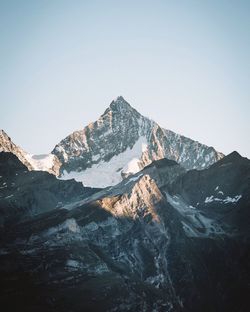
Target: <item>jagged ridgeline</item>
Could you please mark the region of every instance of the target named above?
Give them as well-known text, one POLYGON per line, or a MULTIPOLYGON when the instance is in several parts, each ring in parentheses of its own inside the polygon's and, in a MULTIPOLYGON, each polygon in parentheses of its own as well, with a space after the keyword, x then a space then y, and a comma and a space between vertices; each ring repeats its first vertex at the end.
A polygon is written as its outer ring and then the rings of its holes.
POLYGON ((126 311, 161 312, 208 312, 249 311, 250 273, 250 161, 235 152, 225 156, 214 149, 160 127, 154 122, 142 116, 122 98, 118 96, 97 121, 65 138, 47 155, 31 155, 13 143, 4 131, 0 131, 0 305, 3 311, 104 312, 126 311))
POLYGON ((1 190, 0 211, 1 217, 0 280, 1 292, 0 305, 10 311, 17 311, 21 306, 23 311, 163 311, 212 311, 248 311, 249 282, 250 218, 250 161, 235 153, 230 154, 207 169, 188 171, 173 160, 163 159, 152 163, 139 172, 126 178, 115 186, 101 190, 85 188, 74 180, 62 181, 49 173, 30 171, 11 153, 0 153, 0 184, 1 190))
POLYGON ((68 179, 73 178, 78 181, 82 182, 85 186, 94 187, 105 187, 119 183, 123 178, 135 173, 142 169, 153 161, 165 158, 177 161, 186 169, 204 169, 223 157, 224 155, 218 152, 212 147, 210 147, 161 127, 155 122, 143 116, 127 103, 122 96, 120 96, 113 101, 97 121, 90 124, 83 129, 72 133, 55 146, 51 154, 39 155, 32 155, 26 152, 21 148, 15 145, 3 130, 0 134, 0 150, 14 153, 30 170, 38 170, 47 171, 54 174, 62 179, 68 179))
POLYGON ((155 160, 166 158, 177 161, 186 169, 204 169, 223 157, 223 154, 216 151, 213 147, 209 147, 200 143, 160 127, 157 123, 143 116, 134 109, 123 97, 119 96, 116 100, 113 101, 100 118, 83 129, 72 133, 60 142, 51 153, 56 155, 62 164, 60 168, 60 176, 65 179, 68 178, 74 178, 79 181, 82 181, 84 185, 96 187, 104 187, 117 184, 124 177, 137 172, 155 160), (101 175, 102 179, 98 179, 101 175))

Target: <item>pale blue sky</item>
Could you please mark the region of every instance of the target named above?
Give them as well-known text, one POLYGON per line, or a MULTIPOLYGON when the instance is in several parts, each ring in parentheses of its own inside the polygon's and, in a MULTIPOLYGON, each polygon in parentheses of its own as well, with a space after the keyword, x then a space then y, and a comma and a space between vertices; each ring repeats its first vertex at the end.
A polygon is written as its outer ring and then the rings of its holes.
POLYGON ((0 101, 1 105, 0 126, 11 136, 15 143, 32 153, 47 153, 65 136, 97 119, 116 96, 121 95, 141 113, 157 121, 160 125, 214 147, 225 154, 237 149, 243 156, 250 157, 250 17, 250 1, 235 0, 169 1, 165 0, 139 1, 117 1, 36 0, 24 1, 0 0, 0 101))

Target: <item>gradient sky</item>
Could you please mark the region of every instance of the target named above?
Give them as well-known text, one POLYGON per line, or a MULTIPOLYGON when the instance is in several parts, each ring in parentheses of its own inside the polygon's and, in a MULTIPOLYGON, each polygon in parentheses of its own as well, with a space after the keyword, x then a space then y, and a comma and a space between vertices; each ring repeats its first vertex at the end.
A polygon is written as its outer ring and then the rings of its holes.
POLYGON ((24 1, 0 0, 0 128, 4 129, 15 142, 29 152, 37 154, 50 152, 56 143, 73 131, 82 128, 99 117, 114 98, 121 95, 138 111, 156 121, 162 126, 214 147, 218 150, 227 153, 237 149, 243 156, 250 157, 250 1, 235 0, 169 1, 165 0, 139 1, 117 1, 36 0, 24 1))

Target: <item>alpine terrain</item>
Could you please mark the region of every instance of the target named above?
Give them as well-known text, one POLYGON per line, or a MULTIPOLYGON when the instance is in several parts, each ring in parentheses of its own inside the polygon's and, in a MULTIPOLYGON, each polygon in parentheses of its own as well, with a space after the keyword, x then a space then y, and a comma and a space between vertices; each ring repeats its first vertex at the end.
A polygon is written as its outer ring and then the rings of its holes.
POLYGON ((248 312, 250 287, 250 162, 235 151, 225 156, 214 149, 163 128, 153 121, 142 116, 119 96, 97 121, 71 134, 55 146, 51 154, 38 157, 32 156, 13 143, 3 130, 0 136, 0 284, 1 291, 0 304, 3 311, 71 312, 118 312, 122 311, 143 312, 248 312), (49 167, 46 160, 51 159, 49 167))
POLYGON ((6 152, 10 152, 17 156, 22 163, 30 170, 36 170, 47 171, 56 175, 60 174, 59 173, 60 163, 56 156, 51 154, 37 155, 33 155, 29 154, 26 152, 20 147, 13 143, 10 137, 6 134, 4 130, 0 130, 0 151, 6 152))
POLYGON ((223 154, 216 151, 213 147, 209 147, 200 143, 160 127, 157 123, 141 115, 125 101, 123 97, 119 96, 116 100, 113 101, 100 118, 83 129, 72 133, 55 146, 52 154, 57 156, 61 163, 60 171, 60 175, 62 179, 74 178, 87 186, 98 187, 104 187, 116 184, 129 175, 137 172, 155 160, 166 158, 177 161, 186 169, 204 169, 223 157, 223 154), (98 179, 101 174, 102 179, 98 179))

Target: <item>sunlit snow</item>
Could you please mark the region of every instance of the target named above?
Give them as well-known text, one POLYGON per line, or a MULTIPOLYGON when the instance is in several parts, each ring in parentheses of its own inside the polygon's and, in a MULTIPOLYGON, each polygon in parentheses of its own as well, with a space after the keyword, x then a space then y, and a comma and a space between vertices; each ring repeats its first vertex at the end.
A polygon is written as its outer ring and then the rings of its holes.
POLYGON ((101 188, 109 186, 114 185, 122 181, 122 177, 121 173, 127 173, 134 174, 140 171, 139 160, 142 154, 146 147, 147 143, 147 139, 142 136, 134 145, 131 150, 129 147, 127 150, 120 154, 113 157, 107 162, 102 160, 97 164, 93 164, 92 167, 80 172, 73 171, 68 174, 65 170, 61 178, 64 180, 73 178, 77 181, 82 182, 84 186, 89 186, 94 187, 101 188))

